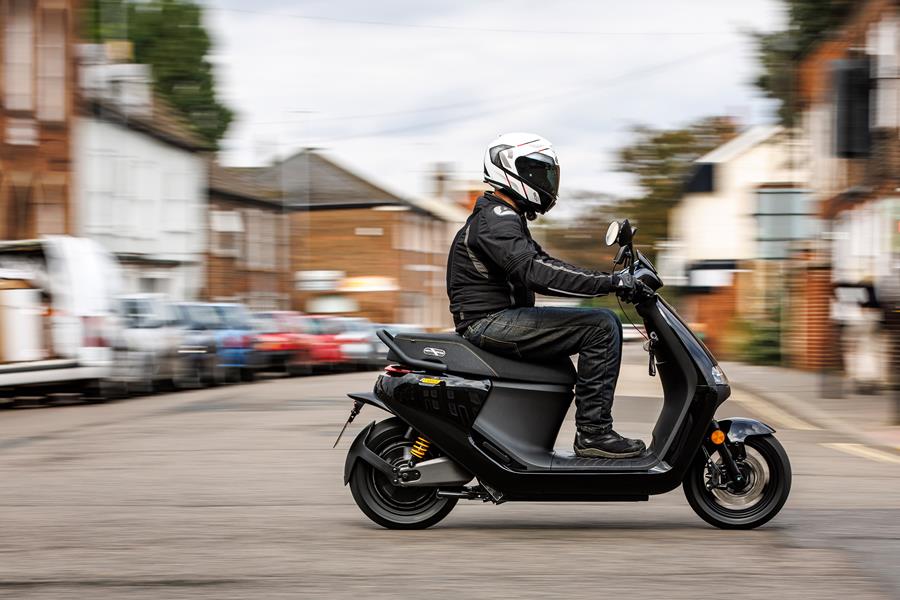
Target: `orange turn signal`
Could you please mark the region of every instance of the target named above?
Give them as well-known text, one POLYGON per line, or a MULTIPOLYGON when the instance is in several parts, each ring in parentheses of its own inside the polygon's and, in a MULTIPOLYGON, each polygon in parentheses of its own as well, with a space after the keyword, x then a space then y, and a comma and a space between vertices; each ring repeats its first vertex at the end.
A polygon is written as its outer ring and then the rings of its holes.
POLYGON ((725 440, 725 433, 721 430, 716 430, 711 433, 710 438, 711 442, 716 445, 721 445, 725 440))

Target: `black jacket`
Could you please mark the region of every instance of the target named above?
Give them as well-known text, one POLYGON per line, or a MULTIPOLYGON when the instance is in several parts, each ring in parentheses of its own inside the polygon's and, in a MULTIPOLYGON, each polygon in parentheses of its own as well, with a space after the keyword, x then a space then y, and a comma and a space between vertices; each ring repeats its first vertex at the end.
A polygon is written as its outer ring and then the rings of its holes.
POLYGON ((534 306, 535 292, 556 296, 593 297, 606 294, 614 288, 609 274, 580 268, 551 257, 532 239, 525 217, 488 192, 478 199, 472 214, 453 240, 448 258, 447 273, 447 290, 457 331, 462 332, 473 322, 485 316, 507 308, 534 306))

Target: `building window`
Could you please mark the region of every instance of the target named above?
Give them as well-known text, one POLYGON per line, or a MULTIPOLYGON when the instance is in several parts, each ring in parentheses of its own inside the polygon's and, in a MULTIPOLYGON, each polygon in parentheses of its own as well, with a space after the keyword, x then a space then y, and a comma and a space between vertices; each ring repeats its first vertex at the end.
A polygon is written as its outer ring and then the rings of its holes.
POLYGON ((820 225, 816 216, 811 196, 808 191, 796 189, 760 189, 757 193, 757 222, 758 258, 769 259, 783 259, 788 257, 791 245, 794 242, 813 238, 818 234, 820 225))
POLYGON ((34 34, 33 5, 31 0, 8 0, 6 4, 5 27, 5 62, 4 66, 5 80, 5 104, 7 109, 13 111, 31 111, 33 107, 33 40, 34 34))
POLYGON ((66 66, 66 13, 59 9, 42 10, 40 25, 41 25, 38 49, 38 100, 37 115, 40 120, 54 122, 61 122, 65 120, 66 104, 65 84, 66 66))
POLYGON ((27 181, 17 182, 15 176, 8 188, 8 193, 6 221, 6 239, 26 239, 31 237, 30 224, 30 215, 32 192, 32 185, 27 181))
POLYGON ((221 210, 214 210, 210 212, 211 246, 213 254, 220 256, 240 257, 241 235, 244 229, 243 219, 241 213, 237 211, 221 210))
POLYGON ((60 178, 54 181, 46 181, 41 184, 40 191, 36 199, 36 235, 56 235, 66 233, 66 191, 65 182, 60 178))
POLYGON ((189 179, 186 173, 170 173, 165 174, 163 189, 163 203, 165 226, 166 230, 172 232, 184 232, 190 230, 189 212, 192 205, 189 194, 189 179))

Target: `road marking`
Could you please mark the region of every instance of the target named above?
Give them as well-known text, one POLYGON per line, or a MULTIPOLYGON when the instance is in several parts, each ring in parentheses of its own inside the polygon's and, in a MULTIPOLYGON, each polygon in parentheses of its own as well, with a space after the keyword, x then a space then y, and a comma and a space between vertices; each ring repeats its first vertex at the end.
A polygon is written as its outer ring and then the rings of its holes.
POLYGON ((849 443, 823 443, 822 445, 826 447, 859 457, 880 462, 900 464, 900 457, 886 452, 865 446, 861 444, 849 443))
POLYGON ((778 407, 758 397, 742 391, 732 394, 732 399, 743 405, 756 414, 761 417, 763 421, 777 429, 788 429, 809 431, 822 429, 814 425, 794 416, 778 407))

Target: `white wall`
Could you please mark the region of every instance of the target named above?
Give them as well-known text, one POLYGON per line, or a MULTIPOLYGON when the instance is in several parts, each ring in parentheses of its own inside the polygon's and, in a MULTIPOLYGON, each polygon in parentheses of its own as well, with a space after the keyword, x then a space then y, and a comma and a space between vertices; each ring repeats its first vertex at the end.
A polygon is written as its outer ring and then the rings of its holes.
POLYGON ((793 171, 789 147, 779 135, 749 149, 726 162, 714 163, 714 192, 686 194, 672 212, 670 220, 670 238, 679 243, 679 252, 689 264, 701 260, 746 260, 757 258, 757 223, 754 214, 757 209, 756 191, 761 184, 795 182, 801 179, 801 174, 793 171))
POLYGON ((117 123, 111 123, 91 117, 80 117, 75 122, 74 141, 76 228, 78 234, 95 239, 114 253, 137 253, 153 259, 172 260, 185 264, 175 267, 129 266, 124 269, 125 293, 142 291, 140 279, 155 278, 161 291, 176 299, 194 299, 204 283, 204 254, 206 247, 206 231, 207 175, 205 162, 199 155, 171 145, 117 123))
POLYGON ((835 242, 832 246, 833 258, 833 280, 837 282, 867 282, 884 285, 887 279, 896 276, 891 257, 896 224, 900 218, 900 198, 886 198, 869 202, 838 214, 833 223, 833 235, 835 242))

